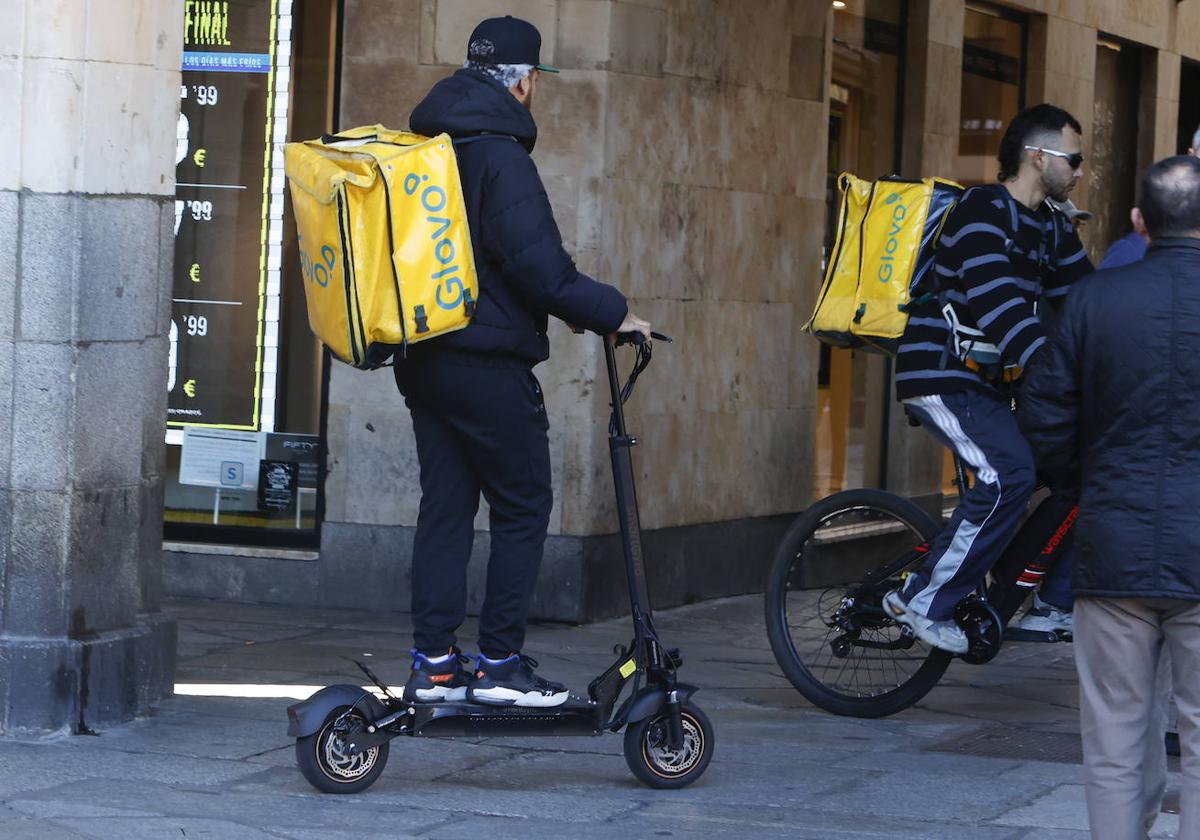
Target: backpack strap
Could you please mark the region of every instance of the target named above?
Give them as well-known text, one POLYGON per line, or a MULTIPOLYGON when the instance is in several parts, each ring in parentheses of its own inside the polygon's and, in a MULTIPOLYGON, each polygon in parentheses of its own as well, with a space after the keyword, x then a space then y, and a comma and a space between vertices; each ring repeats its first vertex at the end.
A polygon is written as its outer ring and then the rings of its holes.
MULTIPOLYGON (((947 325, 949 334, 940 361, 940 368, 946 369, 948 358, 953 357, 970 367, 970 353, 976 348, 990 357, 993 349, 998 357, 998 350, 987 342, 982 330, 965 326, 959 320, 947 292, 944 287, 938 290, 938 302, 947 325)), ((965 200, 971 191, 980 190, 998 196, 1007 208, 1010 225, 1006 233, 1004 249, 1006 257, 1011 258, 1015 237, 1019 227, 1019 213, 1016 201, 1005 187, 999 184, 986 184, 971 187, 964 191, 959 203, 965 200)), ((973 371, 980 372, 977 364, 973 371)))
POLYGON ((1008 189, 1000 185, 998 190, 1003 193, 1003 197, 1006 202, 1009 212, 1010 219, 1009 238, 1010 243, 1014 240, 1019 228, 1019 213, 1016 201, 1008 189))
POLYGON ((1047 207, 1049 208, 1052 223, 1051 232, 1051 249, 1048 255, 1047 265, 1053 264, 1056 266, 1063 228, 1063 224, 1071 224, 1064 214, 1052 205, 1047 202, 1047 207))
POLYGON ((998 197, 1008 211, 1009 226, 1006 231, 1005 254, 1010 257, 1020 225, 1019 212, 1017 202, 1008 189, 1001 184, 987 184, 969 188, 985 190, 998 197))

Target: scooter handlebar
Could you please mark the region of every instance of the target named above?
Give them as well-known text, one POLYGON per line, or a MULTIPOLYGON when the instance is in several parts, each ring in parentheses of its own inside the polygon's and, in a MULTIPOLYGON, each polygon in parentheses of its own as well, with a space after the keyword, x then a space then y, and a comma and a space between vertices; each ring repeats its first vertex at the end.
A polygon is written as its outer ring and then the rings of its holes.
MULTIPOLYGON (((644 344, 647 340, 642 332, 632 331, 634 332, 617 333, 616 340, 616 345, 619 346, 630 344, 637 346, 644 344)), ((670 344, 674 339, 664 334, 651 331, 651 337, 653 340, 662 341, 670 344)))

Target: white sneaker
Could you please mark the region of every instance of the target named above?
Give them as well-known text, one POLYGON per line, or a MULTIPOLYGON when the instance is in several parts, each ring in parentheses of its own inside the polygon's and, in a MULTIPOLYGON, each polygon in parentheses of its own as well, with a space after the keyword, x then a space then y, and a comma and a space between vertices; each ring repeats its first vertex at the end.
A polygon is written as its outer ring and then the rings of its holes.
POLYGON ((1034 602, 1016 625, 1019 630, 1031 632, 1053 634, 1060 636, 1073 635, 1073 613, 1053 606, 1043 601, 1035 593, 1034 602))
POLYGON ((956 654, 965 654, 969 648, 969 643, 964 630, 954 620, 932 620, 910 608, 900 595, 899 590, 893 590, 883 597, 883 609, 899 624, 909 627, 918 639, 934 647, 956 654))

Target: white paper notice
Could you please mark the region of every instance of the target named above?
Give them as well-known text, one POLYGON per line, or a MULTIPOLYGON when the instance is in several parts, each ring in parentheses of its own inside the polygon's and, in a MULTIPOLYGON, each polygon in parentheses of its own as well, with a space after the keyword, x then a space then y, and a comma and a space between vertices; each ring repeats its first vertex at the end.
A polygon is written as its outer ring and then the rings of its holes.
POLYGON ((259 464, 263 454, 264 434, 257 432, 200 428, 184 427, 179 480, 181 484, 250 491, 257 490, 259 464))

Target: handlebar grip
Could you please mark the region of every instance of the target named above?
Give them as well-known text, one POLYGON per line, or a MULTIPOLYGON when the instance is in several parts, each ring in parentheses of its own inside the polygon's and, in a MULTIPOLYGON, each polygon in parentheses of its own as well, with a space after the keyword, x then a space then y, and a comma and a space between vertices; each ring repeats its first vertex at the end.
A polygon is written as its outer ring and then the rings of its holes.
MULTIPOLYGON (((644 344, 647 340, 641 332, 618 333, 616 339, 616 345, 619 346, 630 344, 637 346, 644 344)), ((651 331, 651 338, 654 340, 671 343, 674 339, 664 334, 651 331)))

